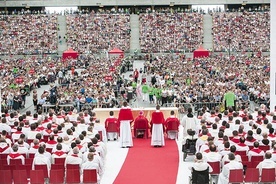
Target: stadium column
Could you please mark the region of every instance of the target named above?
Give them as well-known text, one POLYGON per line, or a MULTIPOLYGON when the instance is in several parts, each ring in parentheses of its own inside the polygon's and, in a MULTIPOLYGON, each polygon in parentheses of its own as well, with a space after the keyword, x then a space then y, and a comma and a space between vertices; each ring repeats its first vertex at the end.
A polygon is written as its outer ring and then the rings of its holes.
POLYGON ((274 108, 276 105, 276 2, 275 0, 271 0, 270 3, 270 111, 273 112, 274 112, 274 108))

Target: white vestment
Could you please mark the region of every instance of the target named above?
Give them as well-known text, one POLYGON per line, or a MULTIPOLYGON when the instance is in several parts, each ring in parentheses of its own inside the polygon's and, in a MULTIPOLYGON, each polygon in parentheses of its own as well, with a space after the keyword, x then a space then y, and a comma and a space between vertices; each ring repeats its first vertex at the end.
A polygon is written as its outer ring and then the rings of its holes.
POLYGON ((120 121, 120 140, 119 138, 120 147, 131 147, 133 146, 132 133, 131 134, 130 120, 122 120, 124 121, 120 121))
POLYGON ((164 146, 165 144, 163 129, 163 125, 161 124, 153 124, 152 131, 151 145, 154 146, 164 146))

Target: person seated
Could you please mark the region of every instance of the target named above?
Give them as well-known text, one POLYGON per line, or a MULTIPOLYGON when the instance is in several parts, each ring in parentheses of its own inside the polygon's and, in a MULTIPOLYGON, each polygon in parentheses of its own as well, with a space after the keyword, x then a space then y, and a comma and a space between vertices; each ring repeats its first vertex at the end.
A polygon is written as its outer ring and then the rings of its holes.
POLYGON ((52 156, 51 163, 55 164, 53 163, 55 163, 55 159, 58 158, 66 158, 67 156, 66 151, 65 153, 62 149, 64 148, 62 148, 62 144, 58 143, 56 146, 56 148, 55 152, 52 153, 52 156))
POLYGON ((83 155, 79 156, 79 149, 78 147, 74 147, 72 150, 73 154, 68 155, 65 160, 64 165, 65 169, 67 164, 77 165, 81 166, 82 162, 82 156, 83 155))
POLYGON ((260 142, 260 145, 270 145, 270 141, 271 142, 268 138, 268 134, 266 133, 264 133, 262 134, 263 138, 260 142))
POLYGON ((0 139, 0 154, 7 154, 12 152, 12 150, 8 143, 6 141, 2 136, 0 139))
POLYGON ((196 155, 194 161, 194 162, 189 168, 192 172, 192 183, 195 184, 205 184, 209 183, 209 177, 210 179, 209 172, 213 172, 213 168, 206 162, 203 159, 202 153, 196 153, 196 155), (205 175, 202 175, 199 173, 204 171, 206 171, 207 172, 203 174, 205 175))
POLYGON ((231 153, 229 153, 228 156, 230 162, 224 165, 223 169, 222 167, 222 171, 219 175, 218 180, 218 184, 228 184, 229 182, 229 178, 230 170, 244 169, 243 168, 243 167, 242 163, 239 162, 234 159, 236 159, 235 154, 231 153))
POLYGON ((23 155, 18 152, 18 147, 20 147, 16 144, 15 143, 12 147, 12 151, 7 157, 7 164, 10 165, 10 160, 17 159, 21 159, 22 165, 26 164, 25 163, 25 157, 23 155))
POLYGON ((222 157, 228 154, 229 152, 230 154, 230 143, 231 142, 228 141, 224 142, 224 148, 222 151, 221 149, 219 153, 223 156, 222 157))
POLYGON ((204 159, 205 161, 210 162, 220 162, 222 157, 220 153, 217 152, 217 146, 216 148, 215 144, 213 144, 209 146, 209 150, 210 150, 209 152, 205 152, 203 153, 204 159))
POLYGON ((233 138, 229 141, 233 144, 236 144, 240 142, 240 136, 238 135, 238 131, 236 130, 235 129, 232 133, 233 138))
POLYGON ((149 123, 148 119, 144 116, 144 112, 142 111, 140 111, 139 115, 134 121, 134 136, 138 138, 144 138, 142 137, 147 136, 149 127, 149 123), (146 130, 141 130, 137 132, 137 129, 144 129, 146 130))
POLYGON ((205 144, 206 144, 207 140, 209 136, 208 135, 208 129, 203 129, 201 133, 202 133, 202 137, 201 135, 197 140, 196 145, 196 149, 199 153, 200 150, 200 147, 205 144))
MULTIPOLYGON (((97 180, 99 184, 100 180, 100 169, 98 164, 96 164, 98 163, 94 161, 94 154, 90 152, 89 152, 87 156, 87 161, 82 164, 81 167, 81 174, 83 175, 84 170, 90 170, 95 169, 97 173, 97 180)), ((81 178, 83 177, 82 175, 81 178)))
POLYGON ((256 140, 253 136, 253 131, 251 130, 250 129, 247 133, 247 138, 246 136, 245 144, 249 146, 252 146, 256 140))
POLYGON ((248 152, 249 150, 249 146, 245 144, 245 138, 244 137, 240 137, 240 143, 236 144, 237 150, 238 151, 244 151, 248 152))
POLYGON ((254 142, 254 148, 248 151, 248 155, 249 161, 251 161, 251 157, 254 156, 264 156, 265 155, 264 151, 259 148, 259 142, 255 141, 257 142, 254 142))
MULTIPOLYGON (((110 116, 105 120, 105 126, 107 134, 107 137, 108 141, 112 140, 116 140, 118 136, 119 126, 118 119, 114 117, 114 113, 115 112, 111 111, 109 113, 110 116), (110 128, 113 127, 112 129, 110 128), (113 126, 114 125, 116 126, 113 126)), ((135 131, 134 129, 134 133, 135 135, 135 131)))
MULTIPOLYGON (((235 158, 236 161, 241 162, 242 162, 241 156, 234 153, 236 152, 236 146, 234 145, 233 144, 230 148, 230 153, 231 153, 235 154, 235 158)), ((222 159, 222 167, 225 163, 226 162, 230 162, 229 157, 229 153, 225 155, 224 155, 222 159)))
POLYGON ((46 156, 45 154, 45 150, 44 146, 40 146, 38 149, 38 153, 35 155, 32 165, 32 170, 35 170, 35 165, 47 165, 48 173, 48 175, 51 168, 51 166, 50 157, 46 156))
POLYGON ((270 152, 266 152, 265 155, 265 159, 258 164, 256 168, 260 169, 259 170, 260 176, 262 172, 262 169, 268 169, 272 168, 275 169, 276 167, 276 163, 270 158, 272 158, 272 154, 270 152))
POLYGON ((175 112, 173 111, 170 112, 170 117, 167 118, 165 122, 165 128, 169 139, 177 139, 178 132, 179 131, 178 128, 180 124, 180 123, 179 119, 175 116, 175 112), (177 130, 173 130, 172 131, 172 126, 174 126, 174 123, 176 128, 177 126, 177 130), (174 131, 178 131, 176 132, 174 131))

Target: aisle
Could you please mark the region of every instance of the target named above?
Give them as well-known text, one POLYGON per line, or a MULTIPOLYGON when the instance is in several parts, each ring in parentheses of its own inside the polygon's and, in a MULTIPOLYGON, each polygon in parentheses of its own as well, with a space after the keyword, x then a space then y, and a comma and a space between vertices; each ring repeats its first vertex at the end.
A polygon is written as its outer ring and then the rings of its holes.
POLYGON ((129 149, 126 159, 117 177, 114 182, 114 184, 125 184, 129 183, 134 184, 138 183, 151 184, 175 184, 177 179, 179 160, 178 148, 176 142, 173 140, 166 140, 166 147, 156 148, 150 146, 150 139, 133 139, 134 143, 134 147, 129 149))

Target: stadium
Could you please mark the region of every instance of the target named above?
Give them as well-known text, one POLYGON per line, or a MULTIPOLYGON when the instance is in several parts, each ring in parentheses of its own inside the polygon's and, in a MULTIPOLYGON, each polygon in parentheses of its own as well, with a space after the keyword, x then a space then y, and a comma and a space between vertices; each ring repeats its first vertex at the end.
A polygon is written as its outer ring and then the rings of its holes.
POLYGON ((265 0, 258 0, 174 1, 132 0, 92 1, 84 0, 48 1, 40 0, 36 1, 2 0, 0 4, 0 71, 1 76, 0 103, 1 118, 0 129, 0 183, 81 183, 124 184, 147 183, 151 184, 198 183, 275 182, 276 140, 276 110, 274 62, 275 29, 276 3, 265 0))

